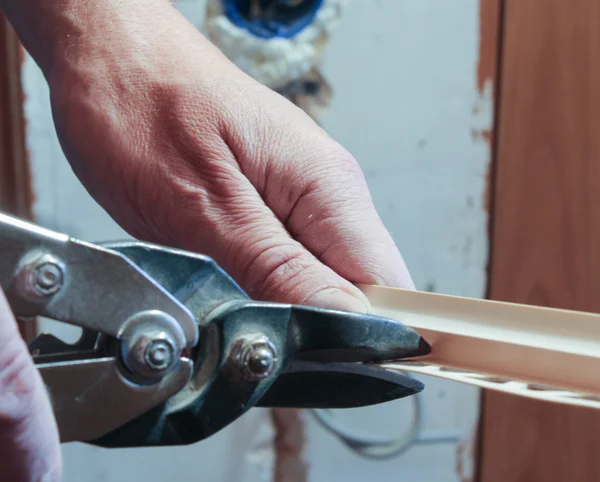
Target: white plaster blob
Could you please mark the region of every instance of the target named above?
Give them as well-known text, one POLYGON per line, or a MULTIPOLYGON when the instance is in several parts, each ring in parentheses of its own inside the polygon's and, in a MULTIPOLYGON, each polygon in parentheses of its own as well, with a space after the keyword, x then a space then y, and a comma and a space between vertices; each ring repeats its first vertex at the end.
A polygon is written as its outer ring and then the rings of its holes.
POLYGON ((249 75, 261 83, 271 88, 276 89, 283 87, 294 80, 300 79, 314 68, 319 61, 320 53, 317 43, 330 34, 337 25, 347 0, 324 0, 312 23, 293 38, 277 38, 267 39, 259 38, 232 23, 223 12, 221 0, 209 0, 205 28, 209 37, 223 52, 228 58, 249 75))

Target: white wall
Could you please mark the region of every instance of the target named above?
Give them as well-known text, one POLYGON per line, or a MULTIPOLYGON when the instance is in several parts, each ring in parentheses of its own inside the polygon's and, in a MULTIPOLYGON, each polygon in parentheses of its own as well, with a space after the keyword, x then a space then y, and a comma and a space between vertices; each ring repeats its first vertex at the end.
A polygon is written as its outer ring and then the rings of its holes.
MULTIPOLYGON (((478 57, 478 2, 474 0, 355 0, 350 3, 325 55, 323 71, 333 89, 332 105, 322 120, 325 128, 357 157, 367 176, 375 201, 384 221, 399 244, 419 289, 432 289, 442 293, 481 297, 484 293, 487 256, 486 215, 483 205, 490 146, 472 132, 492 125, 491 92, 482 95, 477 91, 476 72, 478 57)), ((267 443, 272 431, 264 411, 254 410, 212 439, 191 447, 108 451, 80 444, 65 445, 66 481, 176 481, 247 482, 269 481, 272 456, 267 443)), ((27 140, 31 158, 36 198, 33 210, 40 224, 92 242, 126 237, 80 186, 63 156, 54 133, 45 82, 31 59, 27 59, 23 76, 26 94, 27 140)), ((455 442, 416 447, 402 457, 383 462, 366 460, 356 456, 307 416, 310 482, 353 481, 453 482, 460 480, 455 467, 462 465, 465 477, 469 477, 471 464, 455 442)), ((440 380, 426 379, 426 430, 431 433, 445 432, 458 433, 468 443, 477 417, 478 390, 440 380)), ((409 399, 387 405, 344 412, 344 419, 351 426, 389 435, 407 425, 411 416, 409 399)), ((204 11, 203 0, 182 0, 178 8, 201 28, 204 11)))

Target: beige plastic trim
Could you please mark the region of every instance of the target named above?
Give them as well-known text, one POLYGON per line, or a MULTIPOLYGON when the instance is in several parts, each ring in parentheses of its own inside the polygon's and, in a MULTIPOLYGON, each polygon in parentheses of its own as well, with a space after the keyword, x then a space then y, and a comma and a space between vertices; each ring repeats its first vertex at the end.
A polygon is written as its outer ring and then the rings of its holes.
POLYGON ((375 286, 358 285, 371 301, 374 314, 397 320, 417 330, 432 346, 431 354, 423 357, 384 364, 385 368, 428 375, 535 399, 600 409, 600 315, 594 314, 458 297, 375 286))

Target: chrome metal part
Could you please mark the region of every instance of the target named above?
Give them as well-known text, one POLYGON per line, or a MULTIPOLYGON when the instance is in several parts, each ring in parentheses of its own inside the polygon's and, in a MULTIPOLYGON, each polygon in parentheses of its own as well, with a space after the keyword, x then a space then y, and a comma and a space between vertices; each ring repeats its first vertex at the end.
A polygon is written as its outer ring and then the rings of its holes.
POLYGON ((157 337, 150 342, 145 351, 145 359, 148 366, 152 369, 160 371, 166 370, 171 364, 174 358, 174 353, 175 349, 172 342, 167 338, 167 334, 163 332, 160 332, 157 337))
POLYGON ((377 404, 418 394, 424 387, 421 382, 397 372, 382 369, 378 364, 346 363, 301 361, 295 361, 277 379, 261 399, 256 406, 266 407, 313 408, 329 409, 336 408, 353 408, 377 404))
POLYGON ((178 360, 178 368, 170 372, 155 385, 135 385, 123 377, 116 358, 100 358, 93 360, 79 360, 37 365, 48 389, 59 431, 61 442, 80 441, 90 441, 98 438, 132 420, 162 403, 167 399, 181 390, 189 380, 192 373, 193 363, 186 359, 178 360))
POLYGON ((396 376, 387 376, 375 367, 359 368, 358 364, 427 354, 429 347, 416 332, 396 321, 367 315, 284 304, 253 302, 226 272, 205 256, 144 243, 132 242, 99 247, 0 214, 0 285, 18 317, 43 316, 82 327, 82 338, 71 346, 50 335, 41 336, 29 346, 35 362, 47 384, 62 441, 84 441, 108 447, 124 447, 190 444, 211 436, 257 405, 314 407, 357 406, 386 401, 414 394, 422 389, 422 384, 396 376))
MULTIPOLYGON (((51 259, 35 267, 35 282, 34 287, 37 292, 43 295, 50 295, 56 293, 62 286, 64 276, 62 268, 58 262, 51 259)), ((48 258, 52 258, 49 254, 48 258)))
POLYGON ((65 276, 65 267, 63 263, 55 257, 50 254, 32 251, 26 254, 21 263, 16 275, 17 291, 25 298, 34 301, 51 296, 58 292, 64 284, 65 276))
POLYGON ((134 241, 128 241, 119 243, 112 243, 104 246, 112 251, 116 251, 125 256, 166 290, 189 310, 195 316, 197 323, 202 323, 210 313, 224 303, 232 300, 249 299, 246 294, 226 272, 219 268, 211 258, 200 254, 134 241))
MULTIPOLYGON (((415 332, 396 321, 361 314, 282 304, 256 302, 243 298, 222 303, 199 322, 202 329, 194 372, 188 385, 155 411, 145 414, 93 443, 105 447, 164 446, 190 444, 208 438, 228 425, 255 406, 312 407, 329 408, 359 406, 380 403, 416 394, 424 388, 420 382, 357 363, 416 356, 427 352, 427 345, 415 332), (251 345, 261 337, 266 337, 277 359, 270 374, 264 377, 246 376, 244 359, 250 360, 255 372, 262 372, 270 359, 263 350, 266 345, 251 345)), ((212 263, 213 276, 206 276, 207 281, 224 273, 212 263)), ((208 296, 207 292, 200 289, 197 296, 208 296)), ((187 303, 194 304, 194 296, 188 296, 187 303)), ((210 289, 221 284, 203 284, 210 289)))
POLYGON ((121 354, 124 364, 130 372, 132 379, 138 382, 155 382, 159 380, 171 369, 175 366, 185 347, 185 336, 175 319, 166 313, 154 310, 138 314, 126 321, 118 337, 122 340, 121 349, 121 354))
POLYGON ((241 341, 241 348, 237 354, 236 360, 242 372, 247 379, 254 380, 259 380, 267 377, 271 375, 277 363, 277 351, 275 347, 267 337, 263 336, 249 338, 241 341))
MULTIPOLYGON (((157 309, 173 317, 181 327, 185 335, 187 347, 192 347, 197 343, 198 329, 192 314, 168 292, 122 254, 95 245, 72 239, 65 235, 50 231, 0 213, 0 287, 4 290, 13 311, 19 317, 43 316, 116 337, 121 329, 123 322, 138 313, 150 309, 157 309), (51 296, 34 299, 24 295, 19 272, 38 252, 62 261, 66 275, 62 282, 62 287, 51 296)), ((42 288, 52 283, 52 268, 45 267, 36 283, 42 288)))

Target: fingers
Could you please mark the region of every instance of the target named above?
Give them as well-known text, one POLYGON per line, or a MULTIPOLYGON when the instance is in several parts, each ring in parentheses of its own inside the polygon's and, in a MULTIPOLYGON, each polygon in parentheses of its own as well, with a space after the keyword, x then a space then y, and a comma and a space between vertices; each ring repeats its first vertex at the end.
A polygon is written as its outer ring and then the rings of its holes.
MULTIPOLYGON (((291 237, 281 222, 266 205, 240 168, 227 145, 219 136, 212 137, 205 133, 202 152, 190 158, 202 160, 185 163, 173 162, 155 164, 157 171, 150 174, 155 180, 144 178, 144 186, 155 186, 157 195, 151 197, 155 222, 162 227, 162 233, 170 236, 161 242, 209 255, 235 279, 252 298, 261 300, 303 304, 354 311, 368 312, 368 302, 360 290, 322 263, 299 242, 291 237)), ((179 155, 186 150, 179 148, 179 155)), ((195 140, 188 145, 197 145, 195 140)))
MULTIPOLYGON (((352 158, 314 125, 295 118, 285 110, 273 121, 272 106, 264 103, 265 111, 257 118, 240 116, 248 110, 242 104, 227 126, 213 133, 200 127, 195 132, 185 125, 177 129, 177 160, 168 161, 163 157, 154 166, 165 171, 153 180, 144 179, 143 186, 155 186, 161 193, 161 200, 152 202, 152 206, 169 206, 167 211, 171 217, 168 231, 175 236, 168 243, 210 255, 231 274, 253 298, 357 311, 369 311, 368 300, 352 283, 370 283, 412 288, 412 282, 398 249, 376 213, 361 170, 352 158), (176 180, 174 192, 168 193, 162 179, 176 180), (291 122, 290 131, 284 125, 291 122)), ((190 119, 189 114, 172 116, 171 129, 176 128, 175 119, 190 119)), ((154 212, 145 217, 153 218, 158 226, 165 226, 154 212)))
POLYGON ((30 356, 26 345, 18 331, 17 325, 3 294, 0 291, 0 469, 1 479, 17 482, 33 481, 58 482, 61 476, 61 464, 60 449, 56 426, 48 397, 41 378, 30 356))
POLYGON ((300 242, 319 259, 343 277, 355 283, 378 284, 414 290, 414 285, 403 259, 390 234, 381 220, 375 208, 362 172, 354 159, 343 151, 340 155, 325 164, 324 168, 307 167, 308 171, 313 170, 312 181, 300 194, 288 214, 286 226, 291 235, 300 242))
POLYGON ((238 278, 251 295, 259 299, 317 306, 328 308, 364 312, 368 311, 366 299, 359 290, 328 267, 320 262, 298 242, 290 238, 281 225, 274 220, 268 221, 265 213, 264 217, 234 229, 229 240, 230 246, 229 255, 223 258, 230 272, 236 273, 238 278))
POLYGON ((403 259, 391 236, 377 213, 362 171, 354 158, 335 142, 298 108, 281 99, 272 99, 285 114, 272 125, 256 121, 263 133, 255 132, 253 137, 264 138, 263 143, 251 145, 240 142, 231 144, 248 177, 261 193, 267 205, 284 223, 287 232, 323 263, 331 268, 342 277, 354 283, 377 284, 413 289, 414 285, 403 259))

